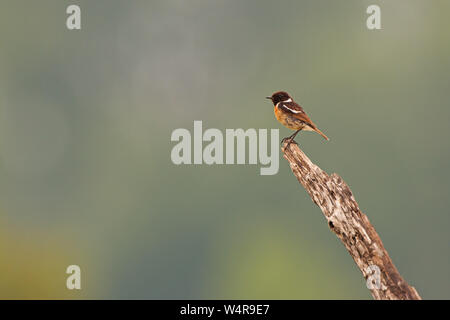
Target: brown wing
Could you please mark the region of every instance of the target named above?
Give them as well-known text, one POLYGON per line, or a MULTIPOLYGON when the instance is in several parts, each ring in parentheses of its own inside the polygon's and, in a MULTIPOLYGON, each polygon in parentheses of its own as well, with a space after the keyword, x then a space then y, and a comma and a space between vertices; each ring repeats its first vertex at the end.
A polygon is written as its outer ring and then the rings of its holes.
POLYGON ((279 107, 280 108, 284 111, 290 114, 294 117, 302 121, 309 126, 314 129, 316 128, 316 127, 300 105, 294 102, 280 102, 279 107))
POLYGON ((280 102, 279 104, 279 108, 288 113, 293 117, 300 120, 310 127, 312 130, 320 134, 324 139, 329 140, 329 138, 319 130, 304 111, 302 107, 296 103, 292 101, 293 102, 280 102))

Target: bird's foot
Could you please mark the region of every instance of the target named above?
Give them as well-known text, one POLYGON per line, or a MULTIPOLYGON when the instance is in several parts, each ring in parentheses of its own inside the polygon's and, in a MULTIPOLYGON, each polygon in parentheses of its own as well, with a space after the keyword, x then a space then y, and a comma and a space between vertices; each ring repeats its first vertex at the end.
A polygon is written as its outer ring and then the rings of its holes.
POLYGON ((292 137, 286 137, 282 139, 280 143, 283 145, 286 141, 290 139, 292 137))
POLYGON ((294 137, 285 137, 287 138, 283 138, 281 141, 282 146, 285 142, 287 144, 284 146, 284 150, 288 148, 291 143, 293 142, 297 144, 293 138, 294 137))

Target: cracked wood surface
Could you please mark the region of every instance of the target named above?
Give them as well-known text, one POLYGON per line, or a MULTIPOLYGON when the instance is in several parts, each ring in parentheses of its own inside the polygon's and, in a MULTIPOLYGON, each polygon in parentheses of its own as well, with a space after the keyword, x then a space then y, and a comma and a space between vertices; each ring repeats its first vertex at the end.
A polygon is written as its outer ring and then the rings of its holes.
POLYGON ((284 143, 282 148, 284 158, 288 160, 293 173, 309 194, 312 200, 322 211, 330 228, 342 242, 361 271, 365 279, 369 278, 368 287, 374 299, 395 300, 401 299, 420 300, 421 298, 416 290, 405 281, 399 273, 388 254, 377 232, 364 213, 362 213, 350 189, 340 176, 334 173, 329 175, 312 162, 300 149, 294 141, 286 150, 284 143))

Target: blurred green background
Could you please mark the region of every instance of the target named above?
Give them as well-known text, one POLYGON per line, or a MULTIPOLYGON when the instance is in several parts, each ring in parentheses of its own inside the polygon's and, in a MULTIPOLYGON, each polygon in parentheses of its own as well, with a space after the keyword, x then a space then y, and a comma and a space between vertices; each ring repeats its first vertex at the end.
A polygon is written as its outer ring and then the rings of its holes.
POLYGON ((170 159, 170 133, 177 128, 193 129, 193 120, 203 120, 203 128, 280 128, 280 138, 291 133, 275 121, 272 106, 264 97, 279 89, 288 90, 332 141, 326 143, 318 134, 302 133, 297 140, 311 159, 329 173, 336 172, 349 184, 360 206, 376 228, 401 274, 425 298, 450 299, 450 186, 449 109, 450 95, 450 1, 360 1, 194 1, 47 1, 2 0, 0 10, 0 298, 232 299, 371 299, 362 275, 338 239, 329 230, 321 213, 295 179, 283 158, 277 176, 261 176, 256 165, 213 166, 173 165, 170 159), (381 5, 382 30, 370 31, 366 28, 366 8, 372 3, 381 5), (82 31, 66 30, 66 6, 77 3, 81 8, 82 31), (67 291, 65 269, 75 263, 82 269, 82 290, 67 291))

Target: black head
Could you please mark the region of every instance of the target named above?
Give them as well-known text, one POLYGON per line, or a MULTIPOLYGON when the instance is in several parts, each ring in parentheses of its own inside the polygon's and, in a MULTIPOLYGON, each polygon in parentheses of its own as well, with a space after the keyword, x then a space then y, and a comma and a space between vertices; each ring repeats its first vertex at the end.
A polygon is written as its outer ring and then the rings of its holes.
POLYGON ((275 105, 280 102, 283 101, 287 101, 285 100, 291 99, 291 98, 287 92, 282 91, 278 91, 274 93, 270 96, 265 98, 272 100, 273 104, 275 105))

